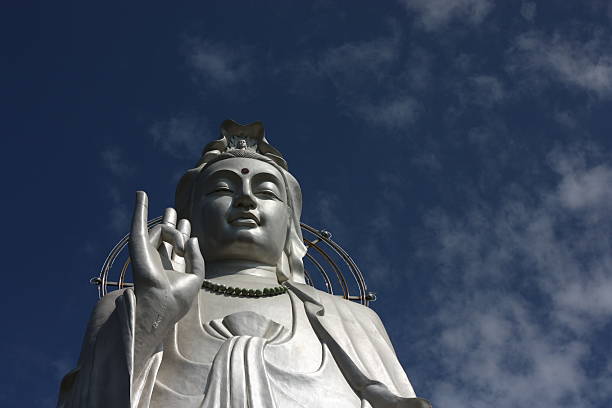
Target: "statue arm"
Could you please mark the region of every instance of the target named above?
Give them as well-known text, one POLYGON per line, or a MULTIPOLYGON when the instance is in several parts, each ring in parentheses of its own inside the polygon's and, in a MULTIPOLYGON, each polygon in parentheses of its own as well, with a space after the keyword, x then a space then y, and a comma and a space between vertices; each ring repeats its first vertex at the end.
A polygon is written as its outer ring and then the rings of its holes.
POLYGON ((58 408, 89 407, 95 408, 107 406, 126 407, 131 407, 131 394, 130 390, 132 382, 131 373, 132 361, 133 327, 134 298, 133 293, 129 290, 113 292, 101 299, 93 310, 85 335, 81 352, 77 367, 64 378, 61 385, 58 408))
POLYGON ((59 408, 69 408, 84 407, 99 408, 111 406, 116 407, 131 407, 148 406, 153 384, 162 358, 161 341, 152 353, 136 347, 136 300, 132 289, 125 289, 109 293, 99 301, 92 313, 85 335, 77 367, 64 377, 60 387, 59 408), (134 373, 134 362, 138 357, 143 361, 143 369, 138 373, 134 373), (141 354, 147 353, 146 357, 141 354))
POLYGON ((322 343, 328 347, 346 380, 360 398, 374 408, 432 408, 426 400, 417 397, 394 351, 385 329, 378 315, 372 310, 363 306, 317 290, 306 285, 289 282, 287 284, 303 302, 312 327, 322 343))
POLYGON ((431 408, 430 403, 426 400, 416 397, 412 386, 398 360, 395 351, 385 328, 378 314, 372 309, 350 302, 346 302, 342 305, 351 309, 351 313, 362 328, 364 339, 353 339, 355 358, 363 363, 368 380, 361 390, 361 396, 370 403, 373 408, 431 408), (366 344, 371 344, 367 348, 359 350, 360 346, 366 344), (369 351, 370 347, 378 355, 374 357, 369 351))
POLYGON ((138 192, 129 245, 135 285, 133 289, 111 292, 98 302, 92 314, 86 333, 78 366, 62 380, 58 406, 62 408, 77 407, 128 407, 147 406, 157 370, 161 362, 163 340, 187 311, 195 299, 204 278, 204 263, 196 238, 189 239, 190 224, 185 220, 176 229, 176 213, 171 209, 167 210, 163 223, 149 232, 147 228, 147 213, 148 201, 145 192, 138 192), (164 242, 171 244, 170 250, 184 256, 186 266, 184 272, 176 270, 161 255, 165 249, 164 242))
POLYGON ((77 367, 64 376, 60 385, 60 389, 58 407, 66 407, 79 406, 79 401, 83 396, 83 391, 86 374, 90 369, 91 361, 91 356, 95 347, 95 340, 101 328, 114 312, 116 299, 122 294, 123 290, 111 292, 107 295, 98 301, 93 310, 90 317, 83 340, 81 350, 77 364, 77 367))

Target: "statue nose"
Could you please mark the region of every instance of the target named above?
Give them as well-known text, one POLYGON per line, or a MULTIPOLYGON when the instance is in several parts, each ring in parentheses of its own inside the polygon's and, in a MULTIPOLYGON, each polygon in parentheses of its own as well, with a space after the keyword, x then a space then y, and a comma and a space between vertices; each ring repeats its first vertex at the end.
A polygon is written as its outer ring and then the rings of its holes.
POLYGON ((234 204, 235 207, 240 207, 248 209, 255 209, 256 207, 256 202, 251 192, 246 189, 244 189, 238 196, 235 201, 234 204))

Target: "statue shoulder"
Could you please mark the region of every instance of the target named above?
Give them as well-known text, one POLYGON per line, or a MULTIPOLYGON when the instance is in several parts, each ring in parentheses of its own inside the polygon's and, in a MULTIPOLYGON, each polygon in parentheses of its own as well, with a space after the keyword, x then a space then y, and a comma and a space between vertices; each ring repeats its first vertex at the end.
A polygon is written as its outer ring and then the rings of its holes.
POLYGON ((127 288, 125 289, 121 289, 110 292, 100 299, 94 307, 90 317, 86 331, 84 342, 84 345, 92 344, 94 341, 100 328, 109 318, 115 310, 117 306, 117 300, 123 297, 134 297, 132 288, 127 288))
POLYGON ((94 308, 91 316, 90 321, 106 320, 110 315, 115 310, 116 306, 117 299, 123 296, 128 295, 134 291, 130 288, 126 288, 113 291, 108 293, 98 301, 94 308))
POLYGON ((320 290, 305 284, 299 284, 293 283, 292 286, 299 288, 301 292, 308 293, 311 298, 316 299, 318 298, 323 306, 326 306, 326 310, 333 309, 342 309, 347 310, 358 318, 371 320, 378 326, 383 326, 379 316, 373 309, 358 303, 344 299, 340 296, 331 294, 320 290))
POLYGON ((395 351, 385 327, 380 317, 376 311, 369 307, 342 298, 336 297, 336 302, 342 302, 343 305, 350 310, 352 315, 360 322, 362 327, 369 326, 375 329, 375 333, 383 339, 384 341, 393 352, 395 355, 395 351), (367 321, 371 324, 363 325, 364 321, 367 321))
POLYGON ((310 300, 321 304, 325 311, 325 316, 332 316, 336 319, 340 319, 348 323, 351 320, 372 336, 377 336, 383 340, 387 345, 390 351, 395 355, 394 348, 380 317, 374 310, 361 304, 356 303, 345 299, 340 296, 330 294, 304 284, 291 283, 293 287, 298 289, 302 294, 306 294, 310 300))

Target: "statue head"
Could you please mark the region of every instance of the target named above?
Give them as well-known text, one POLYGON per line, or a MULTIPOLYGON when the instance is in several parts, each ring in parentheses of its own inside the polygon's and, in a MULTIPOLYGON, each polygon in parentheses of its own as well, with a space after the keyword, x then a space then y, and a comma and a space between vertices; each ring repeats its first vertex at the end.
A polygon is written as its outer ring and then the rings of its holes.
POLYGON ((297 181, 288 171, 287 164, 278 151, 269 145, 264 135, 263 123, 257 122, 244 126, 227 119, 221 126, 221 138, 208 144, 196 166, 185 173, 177 186, 175 204, 179 218, 189 219, 192 226, 192 234, 198 237, 201 249, 206 261, 242 260, 267 265, 275 265, 279 282, 290 279, 297 282, 304 282, 304 276, 302 259, 306 251, 301 235, 300 220, 302 200, 300 187, 297 181))

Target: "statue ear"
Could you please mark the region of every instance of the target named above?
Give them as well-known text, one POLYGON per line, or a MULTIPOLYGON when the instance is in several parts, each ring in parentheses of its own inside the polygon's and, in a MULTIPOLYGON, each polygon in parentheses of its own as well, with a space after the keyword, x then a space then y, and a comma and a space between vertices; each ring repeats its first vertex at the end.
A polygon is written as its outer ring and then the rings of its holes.
POLYGON ((287 255, 284 249, 276 266, 276 270, 277 278, 278 282, 281 283, 292 279, 292 274, 287 255))

